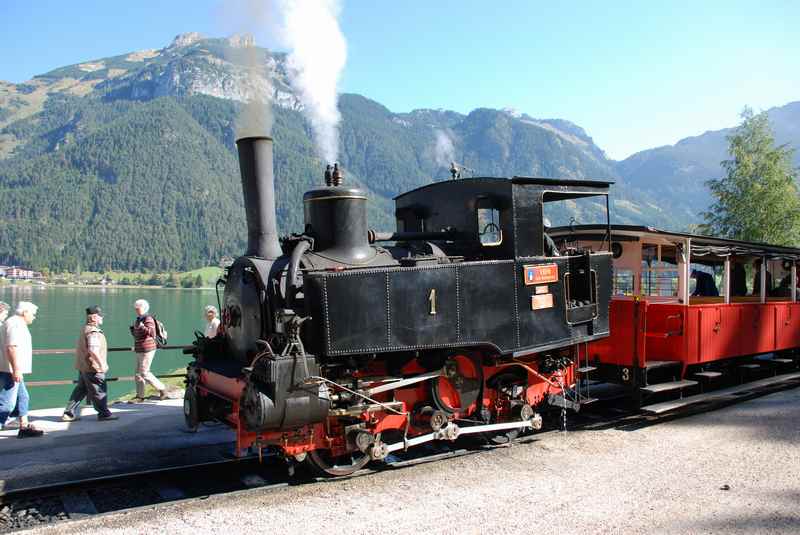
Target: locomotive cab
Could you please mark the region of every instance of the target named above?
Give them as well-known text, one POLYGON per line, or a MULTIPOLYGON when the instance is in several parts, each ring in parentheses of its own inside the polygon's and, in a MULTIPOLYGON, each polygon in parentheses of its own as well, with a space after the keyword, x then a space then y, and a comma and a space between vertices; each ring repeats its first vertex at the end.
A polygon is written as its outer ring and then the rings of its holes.
MULTIPOLYGON (((594 205, 605 206, 605 229, 609 230, 607 189, 610 184, 597 181, 566 181, 540 178, 514 177, 510 179, 476 178, 436 183, 397 197, 397 225, 399 234, 407 231, 424 233, 429 230, 452 239, 436 241, 436 245, 442 250, 462 255, 466 261, 563 256, 549 244, 553 243, 547 232, 546 208, 550 204, 600 197, 603 202, 594 205)), ((567 323, 574 324, 588 321, 598 316, 598 274, 591 264, 591 251, 574 248, 564 253, 566 259, 563 280, 567 323)), ((605 239, 605 248, 609 251, 610 241, 605 239)))

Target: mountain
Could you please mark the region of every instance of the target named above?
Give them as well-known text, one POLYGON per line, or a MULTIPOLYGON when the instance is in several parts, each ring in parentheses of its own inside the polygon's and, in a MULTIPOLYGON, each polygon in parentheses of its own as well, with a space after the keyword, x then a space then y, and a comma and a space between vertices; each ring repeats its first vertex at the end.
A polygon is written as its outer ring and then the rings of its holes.
MULTIPOLYGON (((714 131, 709 131, 699 136, 684 138, 674 145, 655 148, 639 152, 616 164, 616 170, 621 178, 635 188, 649 191, 657 197, 670 200, 674 210, 680 206, 684 208, 686 217, 696 221, 698 213, 706 209, 711 203, 710 195, 705 183, 708 179, 719 178, 724 175, 720 162, 729 158, 727 137, 733 132, 731 128, 714 131)), ((796 149, 800 148, 800 101, 771 109, 767 111, 777 144, 786 144, 796 149)), ((800 149, 793 155, 795 167, 800 167, 800 149)))
MULTIPOLYGON (((321 183, 323 164, 317 157, 301 104, 287 80, 286 55, 252 47, 248 38, 209 39, 196 34, 183 34, 163 49, 140 51, 59 68, 21 84, 0 83, 0 221, 0 262, 53 269, 106 269, 180 270, 216 263, 220 257, 240 254, 244 247, 244 218, 234 140, 238 127, 251 117, 244 103, 255 96, 265 96, 272 101, 278 224, 284 234, 303 230, 302 192, 321 183)), ((612 162, 581 127, 562 119, 537 119, 513 110, 475 109, 467 115, 445 110, 422 109, 397 114, 363 95, 341 94, 340 158, 348 182, 365 188, 371 199, 369 215, 371 227, 383 230, 393 229, 393 196, 432 181, 449 179, 450 161, 467 166, 466 174, 507 176, 520 175, 613 180, 612 220, 619 223, 639 223, 679 229, 698 217, 679 194, 661 195, 669 185, 648 183, 647 177, 673 176, 683 178, 675 169, 681 159, 669 157, 661 168, 656 159, 643 152, 622 162, 612 162)), ((569 221, 590 222, 605 208, 597 204, 573 204, 558 207, 550 214, 556 224, 569 221)), ((702 161, 713 167, 713 156, 702 161)))

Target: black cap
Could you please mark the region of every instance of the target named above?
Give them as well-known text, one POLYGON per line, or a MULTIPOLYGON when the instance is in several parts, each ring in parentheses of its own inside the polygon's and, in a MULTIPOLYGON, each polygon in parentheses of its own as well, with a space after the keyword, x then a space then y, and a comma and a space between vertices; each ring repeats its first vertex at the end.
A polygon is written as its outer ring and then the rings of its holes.
POLYGON ((86 314, 89 315, 94 314, 103 315, 100 306, 96 305, 85 308, 87 309, 86 310, 86 314))

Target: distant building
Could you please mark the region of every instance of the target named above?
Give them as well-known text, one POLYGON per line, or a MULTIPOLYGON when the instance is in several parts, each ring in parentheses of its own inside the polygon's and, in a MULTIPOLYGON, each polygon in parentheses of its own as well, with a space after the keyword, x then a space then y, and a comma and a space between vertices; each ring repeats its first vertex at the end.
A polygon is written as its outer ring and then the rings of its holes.
POLYGON ((0 266, 0 275, 8 279, 19 280, 33 280, 42 279, 43 277, 42 273, 40 272, 16 266, 0 266))

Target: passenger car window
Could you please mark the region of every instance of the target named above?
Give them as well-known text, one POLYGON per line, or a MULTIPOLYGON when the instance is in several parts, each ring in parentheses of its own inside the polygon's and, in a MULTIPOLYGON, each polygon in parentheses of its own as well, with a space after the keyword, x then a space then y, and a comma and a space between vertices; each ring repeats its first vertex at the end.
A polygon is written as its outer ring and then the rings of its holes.
POLYGON ((642 244, 642 263, 640 279, 640 290, 642 295, 652 296, 677 297, 679 278, 675 247, 651 244, 642 244))
POLYGON ((634 291, 634 272, 629 269, 619 269, 615 268, 613 271, 613 295, 633 295, 634 291))

